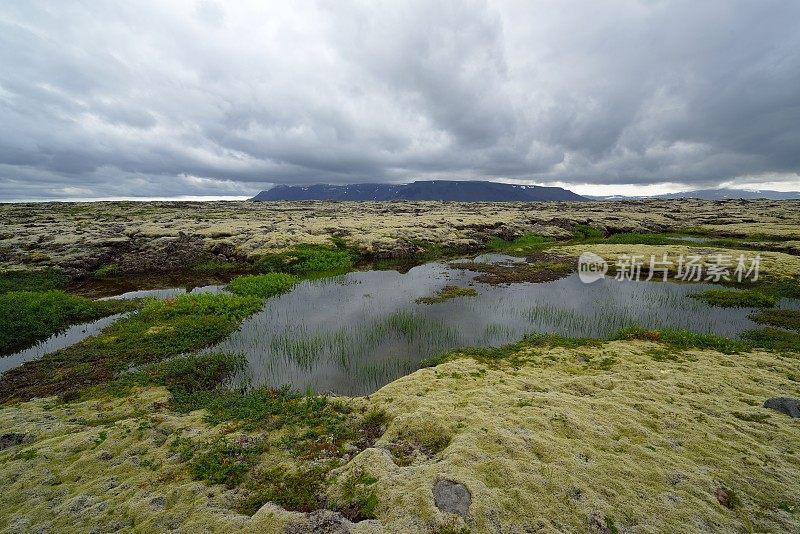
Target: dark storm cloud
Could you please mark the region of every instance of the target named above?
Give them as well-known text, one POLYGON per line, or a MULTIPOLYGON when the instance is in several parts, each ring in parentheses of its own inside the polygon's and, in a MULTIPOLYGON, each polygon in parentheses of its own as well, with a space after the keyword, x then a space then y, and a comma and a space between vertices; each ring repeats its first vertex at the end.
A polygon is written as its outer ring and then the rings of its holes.
POLYGON ((3 2, 0 14, 0 199, 122 196, 247 195, 276 183, 403 181, 420 178, 499 179, 568 184, 682 184, 688 187, 708 187, 725 183, 770 181, 797 184, 800 167, 800 3, 789 0, 736 1, 496 2, 279 3, 192 1, 178 2, 3 2))

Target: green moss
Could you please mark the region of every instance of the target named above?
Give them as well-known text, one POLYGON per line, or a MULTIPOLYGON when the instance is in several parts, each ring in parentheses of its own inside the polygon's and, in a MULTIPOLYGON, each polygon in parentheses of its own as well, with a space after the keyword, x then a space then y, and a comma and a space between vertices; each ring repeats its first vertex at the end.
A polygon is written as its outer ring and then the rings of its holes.
POLYGON ((537 234, 526 234, 511 241, 509 241, 496 237, 490 240, 486 245, 489 250, 510 254, 518 254, 523 255, 535 251, 542 250, 555 242, 554 238, 537 234))
POLYGON ((116 277, 120 275, 120 271, 119 267, 115 264, 107 264, 103 265, 94 272, 93 276, 98 279, 107 279, 116 277))
POLYGON ((109 382, 131 366, 141 366, 193 351, 221 340, 235 330, 243 319, 261 309, 261 300, 255 297, 244 297, 219 294, 192 294, 164 300, 149 299, 140 312, 117 322, 104 330, 98 335, 10 370, 0 377, 0 402, 16 398, 23 399, 60 393, 72 395, 86 387, 109 382))
POLYGON ((436 295, 427 297, 419 297, 415 302, 423 304, 434 304, 444 302, 447 300, 464 296, 477 296, 477 292, 474 288, 462 287, 448 285, 437 292, 436 295))
POLYGON ((5 271, 0 271, 0 294, 6 293, 12 291, 44 291, 64 288, 67 284, 69 280, 66 276, 59 272, 54 270, 9 270, 5 271))
POLYGON ((602 229, 596 228, 586 224, 578 224, 572 227, 572 231, 574 239, 581 239, 600 238, 604 236, 604 232, 602 229))
POLYGON ((742 339, 746 340, 756 347, 779 351, 800 352, 800 337, 797 333, 772 327, 767 327, 745 331, 741 335, 742 339))
POLYGON ((748 344, 713 334, 706 334, 676 329, 648 330, 635 326, 624 329, 617 333, 614 339, 634 339, 660 342, 677 349, 709 349, 728 354, 733 354, 743 352, 753 348, 748 344))
POLYGON ((258 473, 248 485, 252 488, 252 494, 237 506, 237 511, 251 516, 268 501, 279 505, 288 510, 304 512, 311 512, 323 506, 320 496, 325 485, 325 478, 330 468, 325 465, 303 467, 295 471, 289 471, 284 467, 274 467, 258 473))
POLYGON ((552 333, 537 333, 526 334, 521 341, 499 347, 469 347, 459 348, 430 358, 424 359, 419 364, 420 368, 434 367, 448 361, 464 357, 474 359, 482 363, 491 365, 502 363, 515 365, 520 363, 519 354, 522 349, 529 347, 559 347, 572 348, 598 346, 602 344, 601 340, 586 338, 571 338, 552 333))
POLYGON ((354 253, 348 250, 320 245, 300 244, 285 252, 265 255, 258 259, 255 264, 255 270, 264 273, 271 273, 280 272, 303 276, 310 276, 324 274, 343 273, 351 269, 356 259, 354 253))
POLYGON ((242 482, 246 473, 257 463, 258 457, 263 450, 262 442, 247 443, 243 444, 233 443, 225 439, 218 439, 208 444, 186 444, 180 449, 192 477, 197 480, 202 480, 212 484, 224 484, 228 487, 234 487, 242 482))
POLYGON ((800 332, 800 310, 790 309, 763 309, 755 312, 750 315, 751 319, 756 322, 788 330, 792 330, 800 332))
POLYGON ((47 291, 15 291, 0 295, 0 353, 25 346, 56 333, 70 325, 95 320, 105 316, 132 310, 140 305, 138 301, 124 300, 95 301, 56 290, 47 291))
POLYGON ((774 306, 777 302, 777 298, 766 294, 756 290, 732 289, 710 289, 700 293, 691 295, 692 297, 717 307, 747 307, 768 308, 774 306))
POLYGON ((234 278, 227 286, 228 290, 238 295, 249 296, 255 296, 261 298, 267 298, 287 291, 300 281, 296 276, 284 273, 275 272, 261 275, 247 275, 234 278))
POLYGON ((339 486, 339 496, 332 506, 348 519, 354 522, 375 518, 375 512, 379 502, 374 486, 377 479, 360 470, 354 470, 346 476, 339 486))

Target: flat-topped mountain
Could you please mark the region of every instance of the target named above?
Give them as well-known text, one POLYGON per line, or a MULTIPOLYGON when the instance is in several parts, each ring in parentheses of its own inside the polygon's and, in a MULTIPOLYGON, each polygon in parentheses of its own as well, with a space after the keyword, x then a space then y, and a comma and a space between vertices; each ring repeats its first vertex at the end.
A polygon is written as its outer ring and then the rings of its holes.
POLYGON ((456 181, 437 180, 433 181, 417 181, 407 184, 353 184, 341 185, 319 184, 305 186, 297 185, 278 185, 255 196, 252 200, 259 201, 337 200, 342 201, 379 201, 400 200, 429 201, 456 201, 460 202, 481 201, 507 202, 516 201, 579 201, 587 199, 568 190, 558 187, 552 187, 506 184, 486 181, 456 181))

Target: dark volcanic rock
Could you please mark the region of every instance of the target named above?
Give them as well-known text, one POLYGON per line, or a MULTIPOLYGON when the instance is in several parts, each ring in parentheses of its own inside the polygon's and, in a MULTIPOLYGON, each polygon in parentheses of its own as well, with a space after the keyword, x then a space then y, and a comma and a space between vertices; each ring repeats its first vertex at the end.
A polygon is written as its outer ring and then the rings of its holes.
POLYGON ((350 532, 350 527, 352 523, 336 512, 325 510, 318 510, 307 514, 303 519, 287 524, 284 528, 284 534, 303 534, 308 533, 331 534, 346 534, 350 532))
POLYGON ((454 513, 466 518, 468 514, 471 501, 471 495, 467 488, 462 484, 447 480, 438 480, 433 487, 433 493, 436 506, 441 510, 447 512, 454 513))
POLYGON ((34 438, 33 435, 28 434, 16 433, 7 433, 0 436, 0 451, 10 447, 23 444, 30 443, 32 442, 34 438))
POLYGON ((786 397, 774 397, 766 400, 763 406, 766 408, 772 409, 788 415, 793 418, 800 418, 800 400, 786 397))

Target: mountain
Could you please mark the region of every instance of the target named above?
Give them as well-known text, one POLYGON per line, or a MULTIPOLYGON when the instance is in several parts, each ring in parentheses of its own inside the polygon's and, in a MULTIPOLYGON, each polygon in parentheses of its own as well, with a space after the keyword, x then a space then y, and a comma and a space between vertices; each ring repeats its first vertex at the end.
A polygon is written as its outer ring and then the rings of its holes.
POLYGON ((800 199, 800 192, 785 192, 766 190, 756 191, 733 189, 708 189, 649 196, 622 196, 618 195, 610 196, 586 196, 587 199, 594 200, 627 200, 653 198, 662 199, 670 199, 693 198, 708 200, 747 199, 747 200, 756 199, 786 200, 793 199, 800 199))
POLYGON ((770 199, 775 200, 796 199, 800 199, 800 192, 783 192, 766 190, 758 191, 753 191, 734 189, 710 189, 658 195, 656 198, 668 199, 685 198, 694 198, 710 200, 739 199, 770 199))
POLYGON ((252 200, 259 201, 337 200, 342 201, 378 201, 403 200, 457 201, 461 202, 482 201, 581 201, 586 199, 568 190, 558 187, 531 186, 508 184, 485 181, 455 181, 435 180, 433 181, 418 181, 408 184, 357 184, 339 185, 319 184, 306 186, 292 185, 278 185, 255 196, 252 200))

